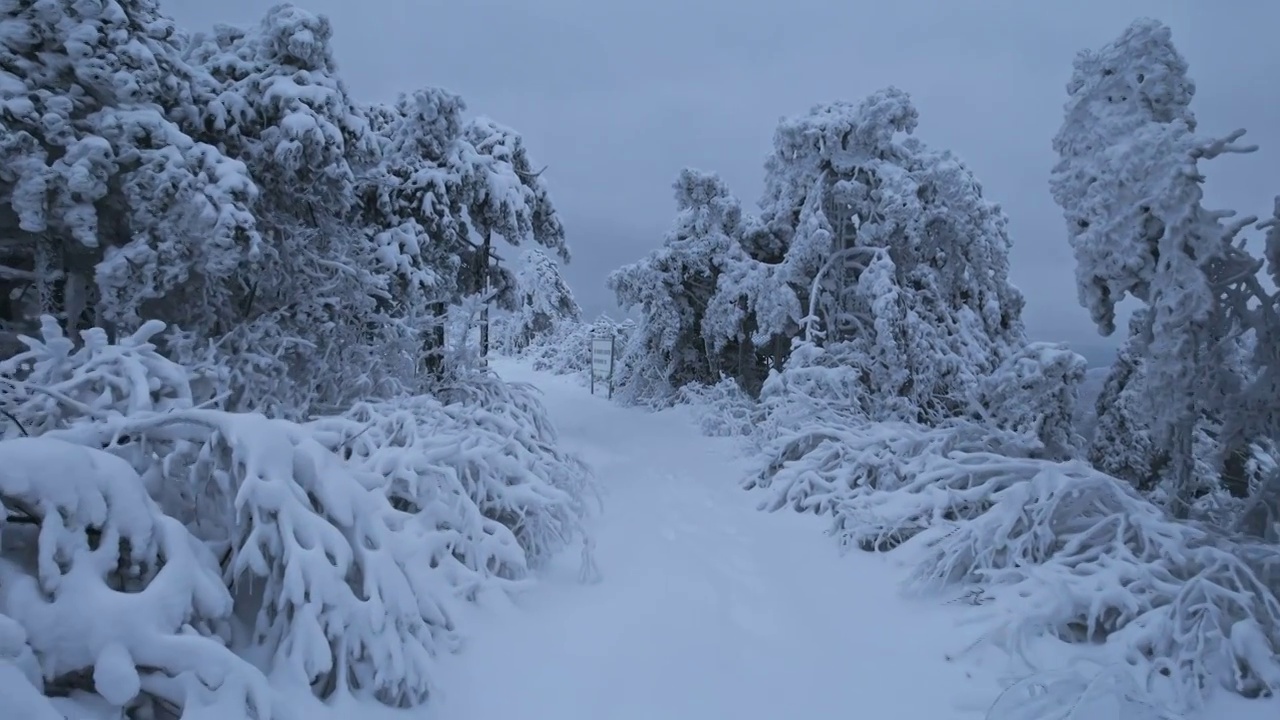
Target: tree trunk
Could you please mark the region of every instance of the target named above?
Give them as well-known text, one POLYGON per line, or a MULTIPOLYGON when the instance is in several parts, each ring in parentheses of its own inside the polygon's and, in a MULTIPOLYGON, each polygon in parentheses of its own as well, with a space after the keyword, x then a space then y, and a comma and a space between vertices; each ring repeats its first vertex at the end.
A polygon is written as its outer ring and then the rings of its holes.
POLYGON ((491 299, 487 297, 491 287, 490 257, 491 249, 491 235, 486 233, 482 248, 482 259, 483 263, 482 276, 482 292, 485 298, 480 317, 480 358, 488 358, 490 341, 489 307, 491 299))

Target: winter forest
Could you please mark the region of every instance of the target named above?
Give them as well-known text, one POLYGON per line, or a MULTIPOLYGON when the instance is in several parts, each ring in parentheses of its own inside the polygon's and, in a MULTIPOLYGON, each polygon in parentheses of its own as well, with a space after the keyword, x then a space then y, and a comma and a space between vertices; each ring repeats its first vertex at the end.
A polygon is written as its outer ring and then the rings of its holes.
POLYGON ((1048 642, 1108 659, 1094 670, 1027 664, 967 718, 1033 720, 1190 717, 1221 696, 1274 711, 1280 668, 1280 208, 1206 208, 1202 172, 1221 154, 1253 152, 1240 131, 1219 138, 1196 128, 1194 74, 1163 23, 1139 19, 1108 44, 1061 60, 1070 73, 1048 186, 1074 256, 1080 312, 1124 341, 1096 394, 1086 387, 1086 360, 1063 345, 1029 340, 1022 321, 1023 293, 1010 282, 1006 215, 960 158, 915 136, 920 115, 903 88, 813 107, 777 125, 757 206, 744 205, 717 174, 687 168, 674 179, 675 216, 657 249, 606 278, 628 318, 586 318, 560 270, 571 258, 545 169, 523 137, 442 88, 407 89, 394 104, 368 104, 350 94, 334 56, 330 20, 289 4, 272 7, 255 27, 180 28, 154 0, 0 0, 0 581, 0 716, 22 719, 301 719, 344 706, 409 718, 443 717, 449 666, 487 622, 487 602, 532 592, 566 557, 583 587, 607 587, 617 568, 595 556, 595 533, 615 512, 600 465, 566 440, 547 393, 500 370, 587 385, 592 338, 613 339, 617 354, 608 412, 689 414, 703 435, 693 443, 730 443, 744 464, 730 483, 768 525, 798 514, 817 518, 820 546, 907 563, 904 598, 965 599, 957 617, 986 617, 981 642, 1015 659, 1048 642), (1139 308, 1117 329, 1120 304, 1139 308), (1080 710, 1105 700, 1115 715, 1080 710))

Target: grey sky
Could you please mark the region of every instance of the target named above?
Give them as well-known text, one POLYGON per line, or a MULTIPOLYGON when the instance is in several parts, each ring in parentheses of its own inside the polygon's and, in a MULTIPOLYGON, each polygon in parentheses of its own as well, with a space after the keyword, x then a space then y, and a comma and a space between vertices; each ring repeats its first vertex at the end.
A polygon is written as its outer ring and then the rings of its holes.
MULTIPOLYGON (((357 97, 378 101, 421 85, 440 85, 464 96, 471 108, 522 131, 550 180, 576 255, 566 274, 588 313, 613 309, 603 276, 659 244, 673 214, 670 184, 683 165, 718 171, 750 207, 762 187, 762 165, 778 118, 826 101, 858 98, 890 83, 911 92, 922 115, 917 135, 932 146, 952 149, 964 159, 1011 217, 1013 279, 1028 297, 1025 319, 1033 337, 1068 341, 1090 356, 1103 344, 1075 299, 1071 254, 1047 188, 1051 138, 1058 128, 1072 59, 1079 49, 1107 43, 1137 16, 1154 16, 1169 24, 1198 84, 1196 107, 1203 131, 1218 133, 1245 126, 1262 152, 1208 164, 1210 204, 1251 213, 1267 213, 1280 187, 1280 50, 1274 43, 1280 5, 1272 0, 1076 0, 1072 2, 901 0, 649 0, 639 3, 575 0, 303 0, 297 4, 332 17, 343 75, 357 97)), ((219 22, 254 23, 271 4, 257 0, 162 0, 167 11, 194 30, 219 22)))

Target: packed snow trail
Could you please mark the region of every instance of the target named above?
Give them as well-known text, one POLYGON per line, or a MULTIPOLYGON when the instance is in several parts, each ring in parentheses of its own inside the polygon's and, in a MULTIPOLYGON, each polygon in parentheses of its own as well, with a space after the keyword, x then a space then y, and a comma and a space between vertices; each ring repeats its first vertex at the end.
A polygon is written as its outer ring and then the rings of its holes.
POLYGON ((841 556, 822 519, 785 512, 767 514, 755 508, 761 497, 738 486, 747 469, 733 440, 703 437, 685 407, 653 414, 593 397, 573 379, 536 373, 517 363, 495 363, 503 378, 537 385, 566 446, 592 464, 603 487, 605 507, 596 524, 597 560, 604 579, 594 586, 578 583, 579 552, 567 552, 513 608, 485 608, 466 625, 474 630, 460 655, 445 660, 435 719, 518 718, 525 720, 767 720, 848 717, 901 720, 946 720, 975 717, 997 692, 995 683, 968 677, 965 668, 945 659, 959 644, 955 627, 960 608, 900 598, 898 588, 905 573, 887 557, 856 553, 841 556), (956 701, 967 696, 974 699, 963 711, 956 701))

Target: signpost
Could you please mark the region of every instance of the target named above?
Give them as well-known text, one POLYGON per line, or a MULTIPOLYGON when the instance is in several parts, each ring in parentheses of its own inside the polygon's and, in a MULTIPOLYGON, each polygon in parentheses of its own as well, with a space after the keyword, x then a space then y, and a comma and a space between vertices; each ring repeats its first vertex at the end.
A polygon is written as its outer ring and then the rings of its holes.
POLYGON ((613 383, 614 349, 614 340, 611 336, 606 338, 593 337, 591 343, 591 375, 590 392, 594 395, 597 381, 607 384, 609 399, 612 395, 613 383))

